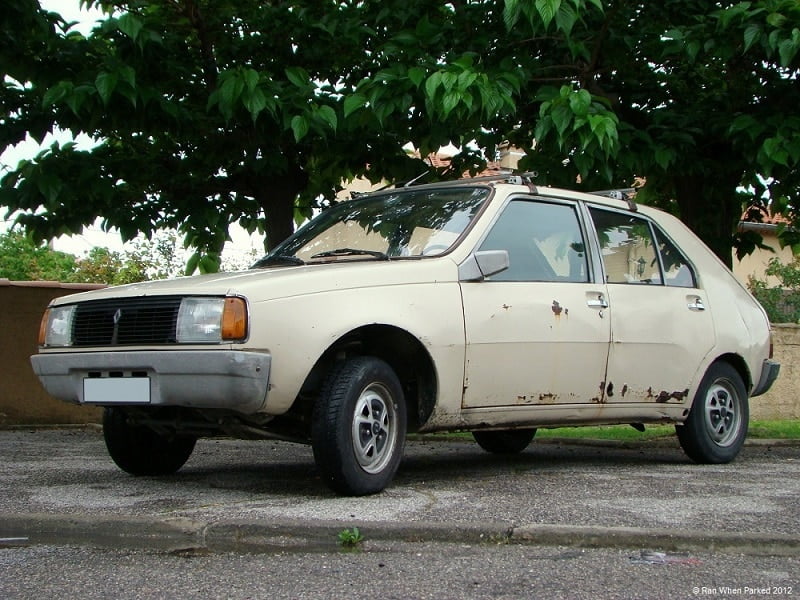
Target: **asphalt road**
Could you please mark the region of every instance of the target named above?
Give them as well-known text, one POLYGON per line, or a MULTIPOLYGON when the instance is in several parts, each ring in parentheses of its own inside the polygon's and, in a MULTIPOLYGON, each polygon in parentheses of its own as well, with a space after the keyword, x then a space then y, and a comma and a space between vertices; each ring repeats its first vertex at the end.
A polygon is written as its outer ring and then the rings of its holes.
POLYGON ((108 458, 98 429, 0 431, 0 597, 16 600, 47 598, 316 598, 447 599, 578 598, 713 598, 792 597, 800 594, 800 447, 793 445, 748 445, 733 465, 697 466, 687 460, 675 442, 648 445, 536 443, 518 457, 490 456, 468 441, 411 441, 394 484, 382 494, 364 498, 335 497, 317 478, 310 449, 288 443, 202 440, 187 465, 174 477, 134 478, 118 470, 108 458), (336 544, 338 532, 357 526, 365 538, 355 552, 346 552, 336 544))
POLYGON ((436 600, 605 599, 704 599, 769 597, 790 600, 799 595, 800 557, 769 557, 706 553, 670 553, 662 561, 642 559, 642 549, 580 548, 507 544, 423 543, 366 541, 361 552, 335 552, 283 551, 267 554, 217 553, 207 554, 44 546, 0 549, 0 594, 6 600, 40 600, 44 598, 79 598, 83 600, 129 599, 234 600, 257 599, 436 600))

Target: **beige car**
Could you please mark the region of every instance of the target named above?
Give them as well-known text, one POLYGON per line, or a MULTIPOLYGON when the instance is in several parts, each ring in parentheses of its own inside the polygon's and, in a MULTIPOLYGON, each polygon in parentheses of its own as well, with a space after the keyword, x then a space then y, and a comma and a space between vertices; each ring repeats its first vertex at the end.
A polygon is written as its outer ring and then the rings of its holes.
POLYGON ((66 401, 104 406, 104 434, 109 453, 119 467, 135 475, 174 473, 186 462, 198 437, 226 435, 249 439, 279 439, 311 444, 322 478, 338 493, 358 495, 379 492, 389 484, 402 457, 406 433, 465 430, 488 452, 511 453, 525 450, 539 427, 598 424, 674 423, 683 449, 697 463, 727 463, 739 453, 748 429, 748 398, 767 391, 780 369, 771 359, 770 326, 764 311, 723 265, 678 219, 626 200, 535 186, 522 175, 385 190, 335 205, 297 231, 250 270, 109 288, 55 299, 43 319, 39 351, 31 363, 48 392, 66 401))

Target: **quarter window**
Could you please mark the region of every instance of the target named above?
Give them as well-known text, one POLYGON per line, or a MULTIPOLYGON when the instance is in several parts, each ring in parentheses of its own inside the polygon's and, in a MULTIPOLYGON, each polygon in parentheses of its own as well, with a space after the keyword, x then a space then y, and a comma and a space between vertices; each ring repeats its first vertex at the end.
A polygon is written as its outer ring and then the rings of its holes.
POLYGON ((480 250, 508 250, 510 268, 491 277, 492 281, 588 282, 588 271, 584 240, 574 206, 524 200, 513 200, 505 209, 481 246, 480 250))
POLYGON ((607 283, 646 284, 662 284, 661 270, 657 252, 649 222, 633 215, 590 208, 590 212, 596 229, 602 252, 607 283))
POLYGON ((665 277, 665 282, 668 286, 692 288, 696 286, 696 278, 693 270, 688 261, 680 250, 657 228, 655 228, 655 234, 663 266, 665 277))

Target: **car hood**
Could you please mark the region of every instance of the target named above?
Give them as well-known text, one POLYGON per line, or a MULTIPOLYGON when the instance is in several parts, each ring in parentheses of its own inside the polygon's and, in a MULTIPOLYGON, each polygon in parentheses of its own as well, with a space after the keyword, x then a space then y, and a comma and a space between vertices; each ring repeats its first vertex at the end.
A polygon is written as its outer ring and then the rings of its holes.
POLYGON ((284 266, 229 273, 219 273, 115 286, 61 297, 54 300, 52 304, 65 304, 83 301, 109 298, 177 295, 241 295, 254 302, 321 292, 366 287, 452 281, 457 280, 457 266, 449 257, 438 257, 425 259, 389 261, 347 261, 299 266, 284 266))

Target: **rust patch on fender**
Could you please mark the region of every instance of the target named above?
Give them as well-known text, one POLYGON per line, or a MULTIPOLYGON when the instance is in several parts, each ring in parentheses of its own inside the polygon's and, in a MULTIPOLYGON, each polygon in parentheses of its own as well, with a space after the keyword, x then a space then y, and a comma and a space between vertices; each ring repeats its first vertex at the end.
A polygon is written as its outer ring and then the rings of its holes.
POLYGON ((665 403, 672 399, 679 401, 683 401, 688 395, 689 391, 690 390, 686 389, 682 391, 674 391, 670 393, 666 391, 661 391, 655 399, 659 403, 665 403))

